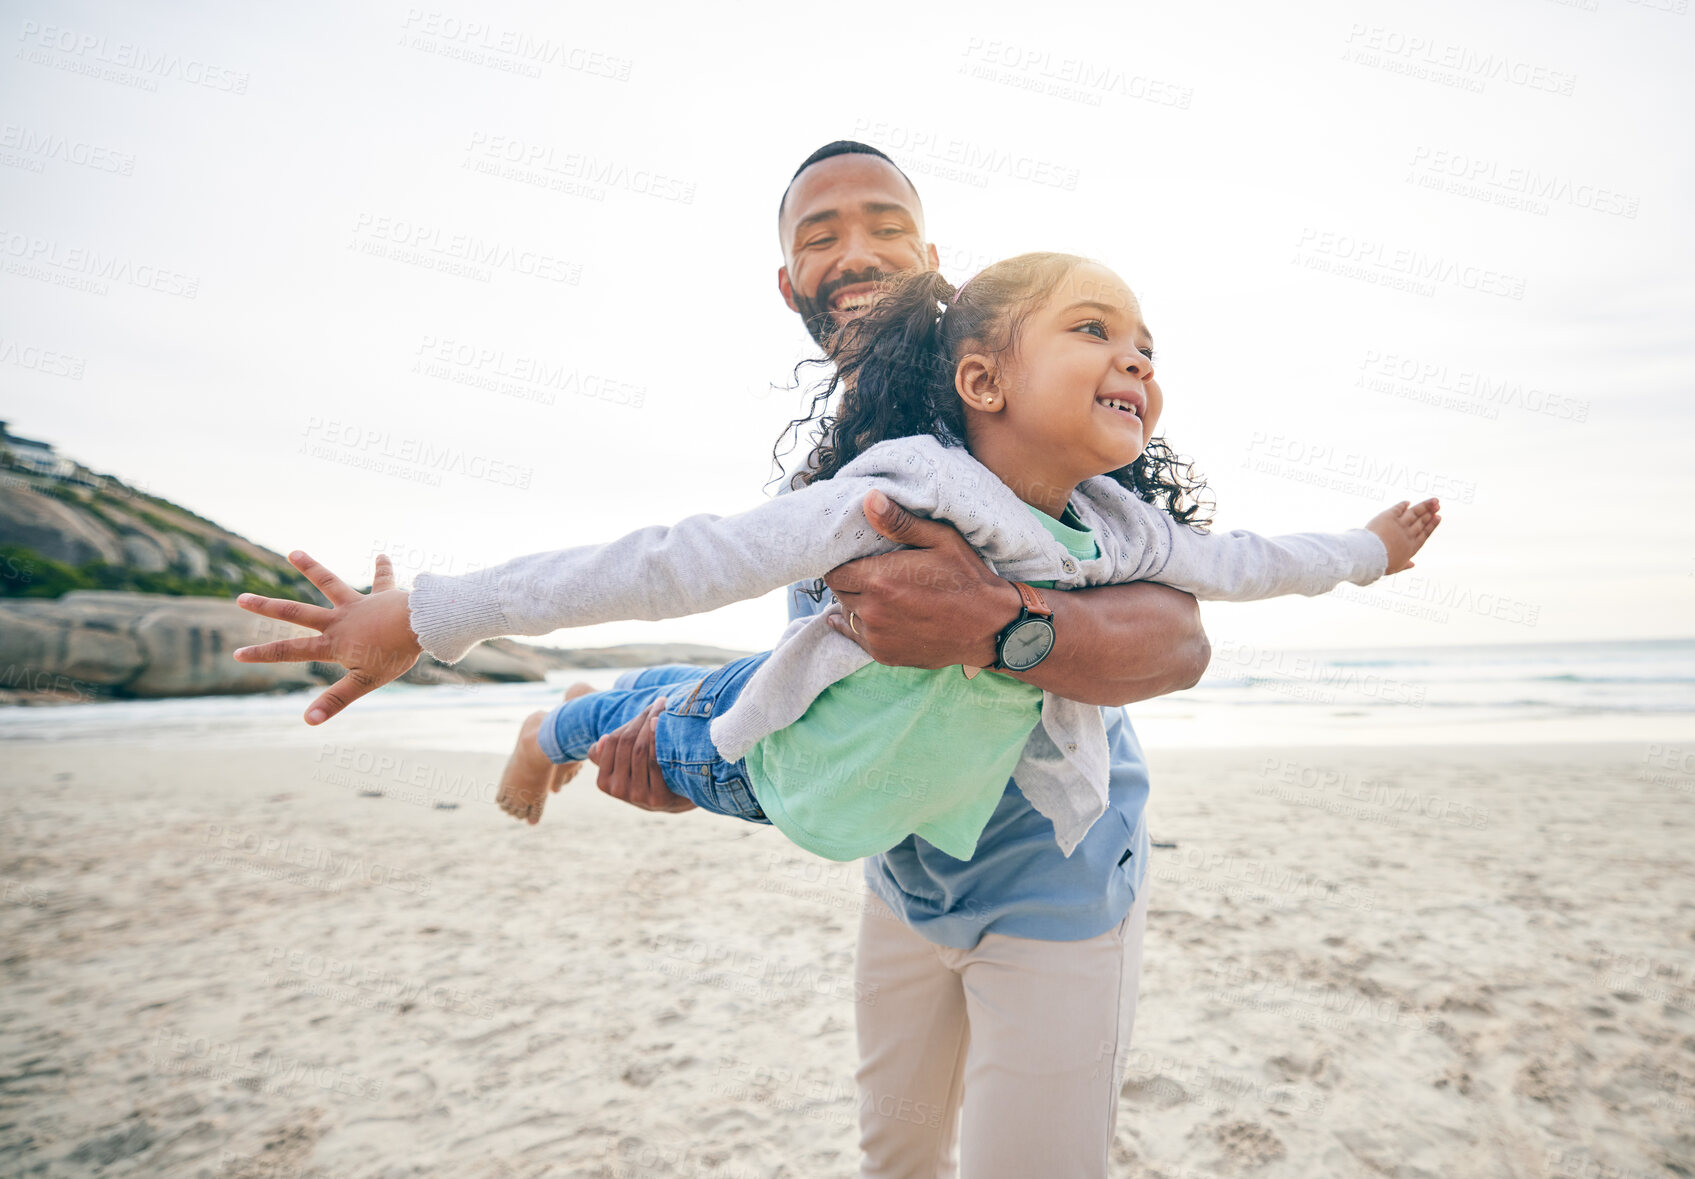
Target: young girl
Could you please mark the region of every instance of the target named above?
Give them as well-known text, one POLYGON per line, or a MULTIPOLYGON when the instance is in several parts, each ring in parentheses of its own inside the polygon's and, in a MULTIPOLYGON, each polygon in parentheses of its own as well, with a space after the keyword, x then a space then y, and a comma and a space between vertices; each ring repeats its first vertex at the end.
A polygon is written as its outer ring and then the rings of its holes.
MULTIPOLYGON (((245 609, 309 622, 326 636, 236 651, 237 659, 323 659, 326 640, 370 653, 372 687, 400 674, 421 649, 452 663, 482 639, 618 620, 679 617, 756 596, 894 546, 868 526, 861 505, 876 490, 918 514, 948 520, 1020 595, 1020 611, 1000 635, 994 671, 1027 671, 1042 660, 1055 638, 1041 590, 1154 579, 1206 599, 1251 600, 1293 593, 1313 595, 1403 570, 1439 522, 1437 501, 1396 505, 1351 532, 1263 538, 1247 532, 1202 533, 1186 469, 1154 435, 1164 397, 1154 378, 1152 344, 1133 293, 1110 269, 1067 254, 1027 254, 990 266, 957 292, 935 271, 903 277, 833 342, 834 375, 813 401, 814 413, 840 392, 837 417, 820 419, 816 445, 793 490, 736 517, 697 516, 600 545, 532 555, 462 577, 423 574, 411 594, 386 589, 311 616, 244 595, 245 609)), ((930 670, 881 666, 819 615, 793 622, 774 649, 703 674, 698 683, 586 693, 529 722, 502 789, 502 807, 533 823, 568 765, 663 693, 670 704, 656 722, 655 755, 673 792, 710 811, 774 825, 800 846, 838 861, 880 853, 914 832, 952 857, 968 860, 1010 777, 1048 819, 1066 856, 1107 806, 1108 753, 1101 710, 977 668, 930 670)))

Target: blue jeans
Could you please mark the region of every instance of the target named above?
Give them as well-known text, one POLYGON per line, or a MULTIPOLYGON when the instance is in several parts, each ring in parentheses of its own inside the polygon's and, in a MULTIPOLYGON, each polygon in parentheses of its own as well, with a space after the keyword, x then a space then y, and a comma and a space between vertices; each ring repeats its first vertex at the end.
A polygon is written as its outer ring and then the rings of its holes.
POLYGON ((555 763, 583 760, 596 740, 638 716, 655 698, 666 696, 668 706, 656 723, 654 752, 667 786, 704 810, 761 823, 769 823, 751 788, 744 760, 729 762, 719 755, 708 734, 712 718, 731 707, 749 678, 771 653, 765 652, 731 662, 713 671, 690 665, 668 665, 620 674, 613 689, 589 694, 560 704, 545 719, 537 739, 542 751, 555 763))

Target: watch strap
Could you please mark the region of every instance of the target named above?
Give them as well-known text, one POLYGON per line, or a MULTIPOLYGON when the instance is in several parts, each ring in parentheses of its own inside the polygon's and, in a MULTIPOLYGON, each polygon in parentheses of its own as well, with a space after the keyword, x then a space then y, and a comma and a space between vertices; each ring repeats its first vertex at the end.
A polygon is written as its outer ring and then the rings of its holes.
MULTIPOLYGON (((1052 611, 1037 588, 1026 583, 1013 582, 1021 597, 1021 609, 1019 615, 1001 631, 996 640, 996 659, 990 666, 990 670, 1008 670, 1001 657, 1001 649, 1007 638, 1014 629, 1033 616, 1051 619, 1052 611)), ((974 672, 966 672, 966 678, 974 678, 974 672)))
MULTIPOLYGON (((1023 582, 1014 583, 1020 594, 1024 610, 1029 614, 1051 617, 1052 611, 1039 591, 1035 587, 1023 582)), ((1022 613, 1019 618, 1014 620, 1014 624, 1025 619, 1022 613)))

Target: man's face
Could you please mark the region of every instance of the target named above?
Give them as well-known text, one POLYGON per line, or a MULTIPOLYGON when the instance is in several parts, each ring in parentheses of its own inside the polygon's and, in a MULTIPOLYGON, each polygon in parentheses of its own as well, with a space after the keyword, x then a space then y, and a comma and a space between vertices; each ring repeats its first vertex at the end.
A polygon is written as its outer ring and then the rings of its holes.
POLYGON ((859 153, 834 156, 811 166, 794 181, 778 221, 785 264, 778 272, 778 285, 788 307, 800 314, 810 334, 821 347, 840 325, 863 313, 877 294, 877 285, 904 270, 938 268, 937 250, 925 240, 921 212, 913 188, 890 163, 878 157, 859 153))

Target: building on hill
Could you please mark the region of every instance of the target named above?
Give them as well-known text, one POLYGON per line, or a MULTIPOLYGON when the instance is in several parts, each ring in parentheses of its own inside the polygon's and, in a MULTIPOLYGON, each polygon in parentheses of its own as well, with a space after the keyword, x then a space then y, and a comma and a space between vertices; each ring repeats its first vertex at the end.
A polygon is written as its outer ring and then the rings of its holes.
POLYGON ((57 453, 52 443, 17 436, 10 433, 5 422, 0 420, 0 451, 12 466, 36 474, 62 480, 72 480, 77 473, 77 463, 57 453))
POLYGON ((45 441, 25 438, 10 433, 5 422, 0 420, 0 461, 19 470, 95 490, 107 489, 113 481, 96 473, 57 452, 53 444, 45 441))

